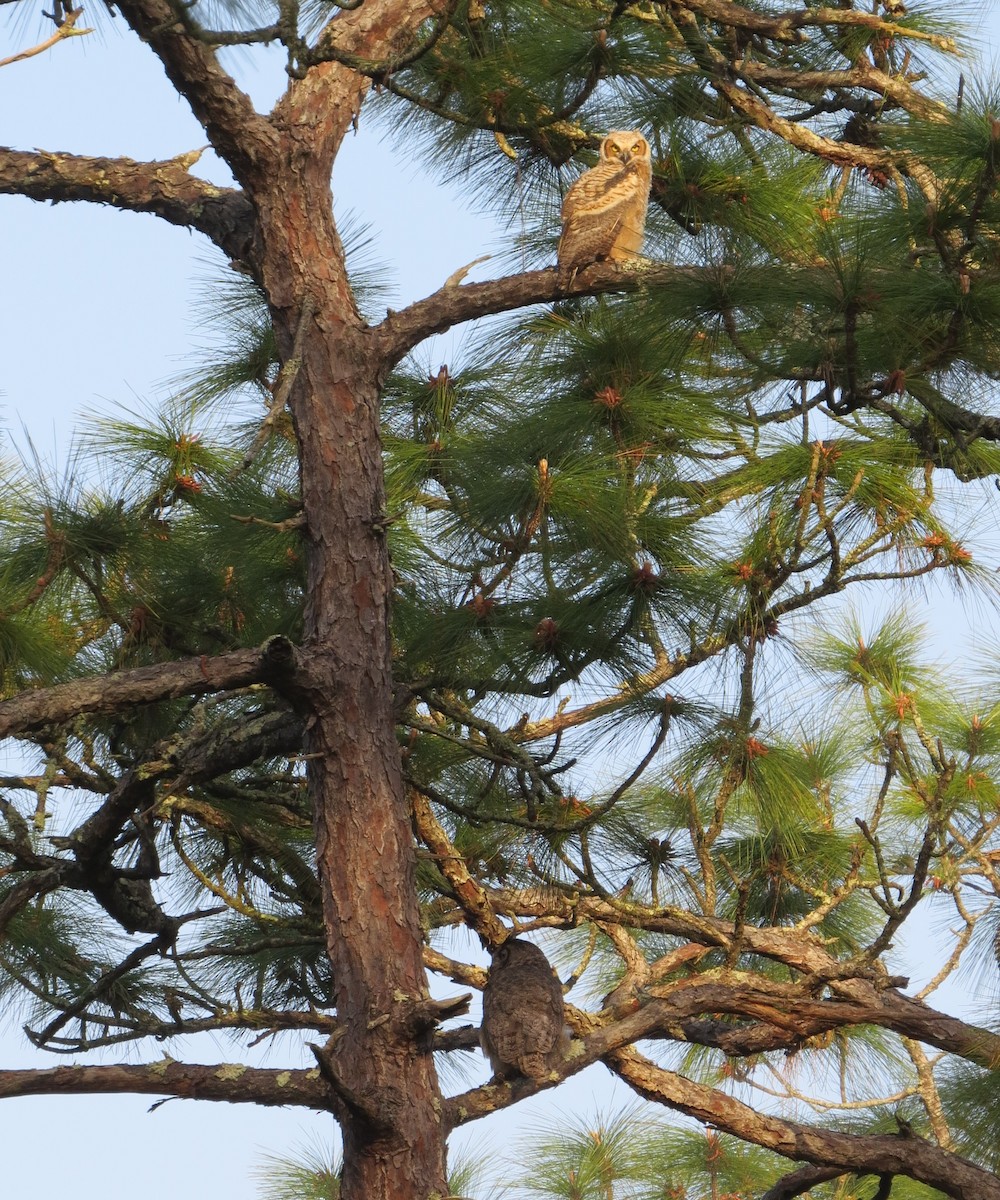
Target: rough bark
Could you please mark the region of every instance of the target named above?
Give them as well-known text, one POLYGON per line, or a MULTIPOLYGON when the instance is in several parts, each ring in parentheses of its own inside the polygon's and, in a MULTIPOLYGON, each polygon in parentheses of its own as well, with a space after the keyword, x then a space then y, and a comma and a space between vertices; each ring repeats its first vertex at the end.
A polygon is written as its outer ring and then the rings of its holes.
MULTIPOLYGON (((900 1033, 909 1025, 913 1036, 987 1067, 1000 1042, 994 1034, 965 1024, 891 991, 882 995, 869 988, 868 1001, 811 1000, 803 987, 739 978, 696 977, 669 986, 669 994, 655 999, 636 996, 595 1015, 568 1007, 567 1020, 577 1035, 570 1052, 544 1079, 481 1087, 447 1100, 445 1111, 449 1127, 477 1119, 518 1097, 551 1087, 599 1060, 617 1071, 617 1052, 639 1041, 663 1039, 719 1047, 740 1056, 780 1048, 794 1053, 808 1038, 828 1030, 875 1024, 900 1033), (723 1013, 738 1019, 727 1023, 712 1019, 723 1013)), ((752 1129, 744 1127, 739 1135, 757 1142, 752 1129)), ((859 991, 866 986, 856 980, 859 991)))
POLYGON ((793 1160, 810 1162, 818 1166, 848 1166, 853 1173, 907 1176, 934 1187, 957 1200, 1000 1200, 1000 1180, 996 1175, 926 1140, 889 1135, 858 1136, 804 1125, 758 1111, 721 1092, 654 1065, 633 1050, 620 1050, 606 1060, 613 1070, 641 1096, 669 1106, 723 1131, 732 1133, 793 1160))
POLYGON ((0 194, 13 194, 46 201, 85 201, 105 204, 125 210, 153 214, 172 224, 201 231, 232 258, 241 259, 250 254, 253 229, 253 213, 247 198, 238 190, 218 187, 191 174, 189 169, 201 154, 194 152, 166 161, 138 162, 130 159, 84 156, 45 151, 27 152, 0 147, 0 194))
POLYGON ((0 1098, 57 1094, 146 1094, 240 1103, 248 1102, 271 1106, 302 1106, 320 1109, 328 1107, 328 1087, 317 1069, 297 1070, 249 1068, 241 1064, 184 1064, 165 1057, 154 1063, 105 1066, 73 1066, 39 1070, 13 1070, 0 1072, 0 1098))
POLYGON ((181 696, 192 696, 247 686, 261 681, 266 673, 264 652, 258 649, 232 651, 222 655, 179 660, 97 676, 88 677, 68 683, 21 693, 0 704, 0 737, 7 737, 67 721, 80 714, 116 712, 126 706, 147 704, 181 696))
MULTIPOLYGON (((413 846, 394 725, 388 610, 391 577, 381 524, 384 502, 378 416, 378 381, 385 361, 365 335, 346 276, 343 251, 333 220, 330 178, 334 157, 370 83, 365 76, 336 62, 323 63, 292 84, 270 118, 263 117, 167 0, 123 0, 120 12, 156 55, 244 189, 242 194, 211 188, 187 174, 188 161, 145 165, 42 154, 0 157, 9 190, 38 197, 85 198, 145 211, 200 229, 248 266, 267 292, 282 357, 301 347, 290 401, 301 450, 301 480, 310 564, 302 668, 296 681, 282 680, 304 717, 325 924, 340 1029, 319 1057, 326 1080, 323 1095, 342 1123, 344 1138, 343 1196, 402 1200, 446 1192, 445 1134, 427 1028, 430 1020, 414 875, 413 846)), ((16 702, 7 715, 7 732, 107 706, 210 690, 217 660, 192 661, 187 670, 135 675, 112 697, 95 681, 16 702)), ((324 40, 338 57, 387 62, 407 49, 421 24, 445 5, 414 0, 384 0, 338 14, 324 40)), ((259 655, 248 654, 226 681, 228 687, 260 679, 259 655)))
MULTIPOLYGON (((529 1080, 481 1090, 452 1102, 445 1117, 430 1050, 435 1007, 428 1002, 414 875, 413 840, 394 724, 389 611, 391 576, 383 533, 384 499, 378 410, 379 386, 387 370, 424 337, 465 320, 567 296, 636 290, 650 283, 726 284, 718 271, 668 265, 635 270, 596 265, 567 282, 551 269, 468 286, 454 278, 437 292, 368 330, 355 307, 332 214, 330 175, 334 158, 373 78, 407 52, 423 22, 445 10, 444 0, 373 0, 338 15, 320 42, 333 58, 294 81, 270 119, 257 114, 206 43, 193 36, 169 0, 120 0, 121 13, 153 50, 245 190, 216 189, 190 175, 187 156, 162 164, 0 151, 0 190, 49 199, 85 199, 148 212, 201 231, 248 266, 266 290, 282 357, 297 360, 289 398, 298 438, 309 567, 304 650, 273 682, 293 700, 304 722, 327 948, 333 967, 337 1027, 311 1073, 174 1065, 0 1073, 0 1096, 43 1091, 140 1091, 262 1103, 303 1103, 334 1110, 344 1132, 343 1200, 420 1200, 445 1192, 446 1128, 484 1114, 538 1087, 529 1080)), ((774 1047, 838 1025, 873 1022, 993 1066, 1000 1040, 863 979, 842 976, 820 943, 802 931, 752 929, 664 909, 649 913, 575 898, 567 920, 586 916, 682 936, 702 946, 743 949, 779 960, 810 977, 784 996, 715 982, 693 982, 635 1012, 595 1017, 550 1085, 600 1058, 642 1094, 787 1156, 839 1167, 912 1175, 959 1197, 1000 1197, 996 1179, 939 1148, 890 1138, 853 1138, 763 1116, 716 1091, 655 1067, 623 1047, 640 1036, 663 1036, 713 1045, 765 1031, 774 1047), (722 1012, 748 1020, 737 1029, 703 1017, 722 1012)), ((23 732, 73 715, 255 683, 275 668, 251 651, 167 665, 28 694, 0 706, 0 733, 23 732)), ((715 85, 748 120, 831 162, 884 167, 896 161, 887 154, 823 138, 779 118, 725 74, 715 85)), ((445 871, 470 921, 487 939, 499 937, 499 915, 531 912, 530 898, 488 892, 457 863, 445 871)), ((91 829, 96 856, 135 805, 128 779, 106 802, 91 829)), ((751 28, 785 21, 718 0, 703 0, 689 9, 751 28)), ((445 859, 452 853, 426 812, 416 812, 425 841, 445 859)), ((866 72, 832 82, 883 92, 883 76, 866 72)), ((537 912, 557 920, 558 904, 549 893, 537 912)), ((782 26, 789 32, 821 15, 809 12, 782 26)), ((851 13, 850 20, 882 29, 877 17, 851 13)), ((774 82, 751 63, 744 76, 774 82)), ((297 725, 283 725, 274 735, 297 737, 297 725)))
MULTIPOLYGON (((333 219, 330 177, 334 157, 368 87, 368 79, 334 62, 317 67, 291 88, 274 113, 280 173, 249 179, 259 223, 261 253, 256 267, 267 292, 283 357, 298 343, 300 365, 290 401, 300 448, 301 483, 309 553, 304 649, 294 695, 303 713, 328 951, 334 970, 334 1000, 342 1032, 318 1055, 345 1138, 341 1196, 369 1200, 419 1198, 446 1191, 445 1137, 438 1085, 429 1043, 423 1044, 417 1006, 428 999, 414 873, 414 852, 394 721, 389 622, 390 570, 382 526, 384 499, 378 405, 379 357, 369 348, 346 276, 343 252, 333 219)), ((344 14, 337 22, 339 45, 354 55, 386 50, 433 11, 428 5, 391 1, 344 14)))

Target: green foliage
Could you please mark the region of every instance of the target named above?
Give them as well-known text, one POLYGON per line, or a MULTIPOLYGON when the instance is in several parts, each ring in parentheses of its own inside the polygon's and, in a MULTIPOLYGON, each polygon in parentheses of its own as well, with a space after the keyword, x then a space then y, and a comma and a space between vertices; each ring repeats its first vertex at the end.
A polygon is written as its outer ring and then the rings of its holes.
MULTIPOLYGON (((386 511, 365 516, 365 536, 384 536, 391 556, 394 714, 413 823, 427 963, 441 978, 482 986, 477 967, 449 957, 458 925, 495 944, 499 922, 548 935, 545 947, 569 985, 575 1043, 656 1011, 659 1023, 603 1058, 641 1093, 700 1123, 653 1118, 648 1107, 536 1129, 511 1170, 470 1164, 452 1174, 452 1192, 598 1200, 737 1200, 760 1195, 795 1168, 755 1143, 801 1148, 811 1123, 868 1147, 874 1135, 915 1135, 997 1172, 993 1035, 960 1023, 915 1025, 966 956, 994 968, 999 942, 1000 719, 996 666, 961 684, 931 665, 909 603, 914 586, 940 576, 994 612, 997 578, 974 506, 1000 468, 1000 427, 988 411, 1000 369, 1000 95, 943 101, 916 86, 953 47, 932 15, 888 2, 869 8, 721 4, 622 4, 598 0, 464 0, 423 24, 417 51, 322 69, 366 72, 377 87, 372 111, 402 146, 505 225, 498 261, 516 272, 552 265, 561 197, 611 128, 641 127, 655 159, 645 255, 600 295, 608 268, 557 284, 564 299, 491 318, 466 338, 456 360, 433 369, 423 345, 379 376, 386 511), (919 995, 898 977, 901 937, 931 913, 947 928, 919 995), (877 621, 855 615, 876 590, 888 615, 877 621), (755 1117, 786 1122, 784 1140, 760 1134, 755 1117)), ((294 309, 245 270, 227 270, 205 292, 213 340, 164 407, 91 420, 69 470, 9 464, 0 515, 0 686, 3 697, 139 668, 145 680, 182 659, 199 663, 206 683, 148 703, 23 724, 24 763, 0 784, 0 991, 37 1045, 65 1054, 199 1033, 336 1039, 335 996, 307 777, 317 751, 303 696, 288 685, 216 685, 217 656, 290 638, 302 658, 341 649, 308 641, 308 553, 290 396, 300 364, 280 359, 273 322, 294 309)), ((179 8, 171 38, 263 24, 247 41, 283 42, 292 81, 342 48, 318 32, 339 7, 320 0, 274 12, 252 0, 205 0, 179 8)), ((374 236, 349 218, 337 222, 354 292, 336 327, 382 320, 386 271, 368 257, 374 236)), ((264 1164, 261 1191, 274 1198, 339 1196, 339 1163, 314 1154, 264 1164)), ((939 1193, 899 1175, 889 1185, 845 1156, 839 1177, 815 1181, 814 1198, 923 1200, 939 1193)), ((438 1058, 448 1088, 470 1083, 468 1031, 399 1023, 392 1036, 438 1058)), ((546 1083, 517 1079, 473 1094, 483 1113, 546 1083)), ((344 775, 342 804, 361 823, 372 798, 344 775)), ((452 278, 443 298, 477 294, 452 278)))
POLYGON ((340 1165, 323 1147, 305 1148, 294 1156, 266 1156, 256 1171, 258 1182, 258 1194, 264 1200, 338 1200, 340 1193, 340 1165))
POLYGON ((960 1061, 950 1061, 944 1070, 940 1088, 942 1101, 953 1122, 961 1152, 995 1172, 1000 1168, 1000 1153, 996 1133, 996 1117, 1000 1079, 995 1070, 988 1071, 960 1061))
POLYGON ((677 1129, 633 1107, 613 1116, 599 1116, 593 1121, 577 1119, 539 1130, 519 1148, 526 1163, 514 1185, 514 1196, 564 1200, 651 1200, 673 1195, 688 1200, 706 1200, 710 1197, 740 1196, 774 1181, 781 1172, 780 1160, 764 1151, 750 1151, 728 1136, 677 1129))

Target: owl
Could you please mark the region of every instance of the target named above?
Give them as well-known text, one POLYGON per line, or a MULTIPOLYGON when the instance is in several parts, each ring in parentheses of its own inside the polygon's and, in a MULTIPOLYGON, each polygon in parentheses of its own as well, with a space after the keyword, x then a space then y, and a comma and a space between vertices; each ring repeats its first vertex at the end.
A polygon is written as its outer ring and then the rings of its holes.
POLYGON ((480 1034, 482 1049, 489 1059, 495 1075, 500 1078, 520 1074, 535 1079, 544 1079, 560 1057, 564 1036, 563 995, 560 983, 542 951, 529 941, 509 938, 495 950, 483 996, 483 1018, 480 1034))
POLYGON ((626 261, 635 258, 642 244, 652 172, 650 145, 639 131, 616 131, 608 134, 601 143, 599 163, 574 182, 566 194, 561 210, 562 228, 557 254, 560 271, 573 271, 598 260, 626 261))

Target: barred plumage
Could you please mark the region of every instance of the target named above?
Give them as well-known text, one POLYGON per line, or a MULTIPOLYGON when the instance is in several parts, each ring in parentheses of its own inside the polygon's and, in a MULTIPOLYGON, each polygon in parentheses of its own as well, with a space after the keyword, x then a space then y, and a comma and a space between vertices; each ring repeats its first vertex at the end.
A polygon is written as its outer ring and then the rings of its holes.
POLYGON ((652 173, 649 142, 637 131, 612 131, 601 142, 599 163, 577 179, 566 194, 562 207, 562 231, 557 254, 560 270, 576 270, 597 260, 627 261, 636 257, 642 245, 652 173))
POLYGON ((495 950, 483 998, 483 1017, 480 1035, 483 1050, 490 1060, 495 1075, 500 1077, 519 1074, 538 1079, 546 1077, 559 1057, 564 1039, 563 997, 561 985, 542 951, 532 943, 518 939, 509 939, 495 950))

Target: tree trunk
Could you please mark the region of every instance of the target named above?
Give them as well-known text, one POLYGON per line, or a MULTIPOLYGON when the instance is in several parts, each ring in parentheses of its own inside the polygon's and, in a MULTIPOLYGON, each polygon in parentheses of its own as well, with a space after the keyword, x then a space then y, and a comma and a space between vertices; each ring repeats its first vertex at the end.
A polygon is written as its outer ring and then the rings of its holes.
POLYGON ((290 401, 300 447, 301 481, 310 555, 303 646, 296 687, 306 719, 309 775, 329 955, 334 967, 334 1000, 342 1030, 321 1055, 344 1138, 343 1200, 406 1200, 446 1194, 445 1136, 436 1070, 413 1018, 414 1004, 427 998, 411 829, 393 717, 389 612, 391 574, 383 530, 384 492, 378 405, 380 362, 358 315, 343 268, 343 252, 333 222, 326 157, 297 153, 288 137, 288 169, 278 186, 256 199, 261 217, 262 270, 284 362, 295 353, 298 364, 290 401))

